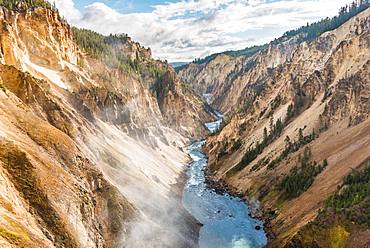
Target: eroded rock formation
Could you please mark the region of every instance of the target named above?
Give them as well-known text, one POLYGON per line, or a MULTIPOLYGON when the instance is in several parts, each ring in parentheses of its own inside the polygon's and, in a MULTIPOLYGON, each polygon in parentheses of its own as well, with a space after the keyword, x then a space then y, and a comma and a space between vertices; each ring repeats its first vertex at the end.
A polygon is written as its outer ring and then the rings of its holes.
POLYGON ((123 61, 118 68, 116 61, 106 59, 109 54, 97 57, 76 43, 75 34, 67 22, 61 19, 56 10, 38 7, 18 10, 9 10, 0 6, 0 186, 0 247, 138 247, 149 244, 171 247, 175 244, 187 246, 195 244, 196 232, 191 238, 180 232, 190 233, 196 223, 182 209, 173 188, 188 158, 180 149, 190 138, 196 138, 204 134, 203 121, 212 117, 207 113, 203 101, 183 85, 172 68, 168 64, 151 58, 151 51, 128 38, 121 39, 105 38, 103 45, 115 52, 115 56, 123 61))

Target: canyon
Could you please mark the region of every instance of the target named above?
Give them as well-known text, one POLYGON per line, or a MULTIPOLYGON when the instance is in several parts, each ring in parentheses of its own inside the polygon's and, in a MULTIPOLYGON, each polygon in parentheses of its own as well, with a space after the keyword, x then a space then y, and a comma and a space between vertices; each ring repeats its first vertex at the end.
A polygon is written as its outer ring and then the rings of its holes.
POLYGON ((235 247, 306 247, 366 247, 370 244, 368 178, 370 155, 370 9, 366 7, 335 28, 322 33, 310 40, 305 39, 304 34, 286 35, 266 45, 254 47, 247 53, 237 56, 221 53, 204 62, 183 65, 177 73, 168 62, 154 59, 151 50, 134 41, 127 35, 103 35, 89 30, 72 27, 59 14, 58 9, 43 1, 24 1, 15 6, 0 3, 0 247, 224 247, 231 242, 235 247), (347 189, 354 190, 359 197, 337 210, 339 200, 347 189), (217 242, 206 235, 214 231, 226 234, 217 242), (243 238, 233 240, 234 231, 241 233, 243 238))
MULTIPOLYGON (((342 179, 353 171, 361 170, 369 165, 370 143, 369 117, 370 103, 369 98, 370 10, 366 9, 335 29, 324 33, 311 41, 302 41, 301 34, 285 36, 272 42, 265 48, 249 56, 232 57, 222 53, 204 64, 193 63, 180 70, 179 74, 183 81, 191 85, 197 93, 212 95, 210 105, 226 114, 225 122, 221 130, 215 134, 208 136, 205 150, 209 158, 208 171, 212 180, 219 183, 252 204, 259 201, 262 212, 255 213, 265 220, 270 239, 268 247, 367 247, 369 243, 369 228, 360 224, 356 224, 357 220, 350 221, 342 214, 326 212, 325 203, 329 197, 342 187, 342 179), (305 172, 309 173, 307 167, 317 171, 309 179, 305 172)), ((368 195, 361 199, 366 206, 362 210, 365 220, 369 214, 368 195)))

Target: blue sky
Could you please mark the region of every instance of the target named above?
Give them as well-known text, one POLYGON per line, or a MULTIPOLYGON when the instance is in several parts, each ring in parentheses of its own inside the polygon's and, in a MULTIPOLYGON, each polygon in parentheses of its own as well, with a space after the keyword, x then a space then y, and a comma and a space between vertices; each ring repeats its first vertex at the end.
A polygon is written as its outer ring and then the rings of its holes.
POLYGON ((199 57, 203 57, 212 53, 245 48, 252 45, 263 44, 281 35, 286 31, 326 17, 336 15, 339 8, 351 2, 351 0, 164 0, 55 0, 56 5, 71 24, 79 27, 88 28, 104 34, 117 33, 126 33, 141 44, 151 47, 154 57, 167 60, 171 62, 180 61, 189 61, 199 57))

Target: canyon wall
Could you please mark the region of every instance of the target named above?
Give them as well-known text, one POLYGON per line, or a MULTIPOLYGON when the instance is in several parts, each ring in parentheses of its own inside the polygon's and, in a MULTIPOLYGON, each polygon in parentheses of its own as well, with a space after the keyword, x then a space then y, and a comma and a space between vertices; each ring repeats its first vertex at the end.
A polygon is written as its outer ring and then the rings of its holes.
POLYGON ((92 31, 72 30, 68 23, 60 17, 57 11, 50 8, 35 7, 10 10, 0 6, 0 177, 2 182, 0 192, 0 247, 145 247, 149 244, 162 247, 185 246, 194 246, 196 241, 195 222, 181 208, 175 186, 189 158, 180 149, 191 139, 197 138, 205 133, 203 121, 212 118, 202 100, 190 89, 183 85, 172 68, 166 63, 152 59, 150 50, 133 41, 127 36, 103 37, 99 45, 107 49, 97 56, 77 41, 78 31, 93 35, 92 31))
MULTIPOLYGON (((270 43, 267 48, 251 56, 233 57, 222 55, 204 65, 190 64, 178 74, 199 93, 211 93, 213 106, 226 114, 224 126, 217 134, 208 137, 205 149, 209 156, 209 169, 212 179, 222 183, 249 200, 252 205, 261 205, 269 234, 271 247, 329 247, 337 241, 344 247, 365 247, 369 242, 369 229, 353 221, 352 222, 336 212, 325 218, 338 221, 318 221, 316 215, 330 210, 325 208, 326 201, 342 184, 343 178, 354 170, 360 170, 368 165, 370 153, 370 79, 369 75, 370 55, 370 10, 366 9, 333 31, 326 32, 311 41, 302 41, 300 36, 283 37, 270 43), (321 227, 314 224, 307 228, 309 222, 322 223, 321 227), (339 241, 341 234, 344 238, 339 241)), ((368 207, 360 211, 369 212, 368 207)))

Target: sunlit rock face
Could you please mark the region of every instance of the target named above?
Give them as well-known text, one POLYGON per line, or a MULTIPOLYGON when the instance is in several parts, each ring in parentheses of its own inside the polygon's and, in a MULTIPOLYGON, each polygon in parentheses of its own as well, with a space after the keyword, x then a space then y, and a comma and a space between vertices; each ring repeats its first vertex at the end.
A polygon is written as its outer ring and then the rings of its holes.
POLYGON ((188 247, 194 245, 196 234, 190 237, 183 236, 195 225, 193 220, 182 210, 173 187, 189 159, 181 149, 188 141, 206 133, 202 122, 210 118, 201 99, 183 85, 171 67, 164 62, 152 60, 150 49, 144 48, 130 39, 111 44, 123 57, 136 60, 140 67, 150 65, 152 69, 163 72, 164 77, 158 78, 132 70, 126 71, 112 66, 108 63, 85 52, 75 43, 74 35, 69 25, 54 11, 42 8, 19 12, 0 7, 0 14, 0 165, 0 177, 2 181, 0 189, 0 246, 6 247, 17 244, 24 247, 36 246, 41 247, 145 247, 149 244, 172 247, 175 243, 188 247))
MULTIPOLYGON (((370 103, 369 99, 370 91, 369 63, 370 59, 370 10, 367 9, 336 29, 322 34, 311 42, 300 42, 297 36, 271 43, 268 48, 252 56, 233 58, 222 55, 207 64, 199 65, 190 65, 179 73, 199 93, 212 93, 211 105, 225 113, 225 124, 221 131, 209 137, 205 149, 209 158, 209 167, 213 174, 214 179, 225 182, 236 192, 252 200, 257 198, 262 201, 266 215, 270 219, 271 247, 283 246, 288 243, 297 232, 310 221, 314 220, 325 201, 342 183, 342 178, 355 168, 359 169, 363 167, 369 157, 370 103), (305 148, 310 148, 311 162, 321 163, 326 159, 329 165, 315 178, 310 186, 296 198, 287 199, 282 196, 282 182, 285 176, 294 173, 290 170, 298 165, 305 148), (292 142, 300 143, 299 147, 284 153, 292 142), (278 128, 282 129, 270 140, 265 137, 278 128), (224 82, 222 87, 216 86, 219 78, 224 82), (282 125, 276 129, 278 119, 282 125)), ((348 229, 348 242, 354 246, 370 241, 363 238, 367 230, 359 232, 348 229)), ((299 233, 294 241, 299 242, 307 237, 299 233)))

